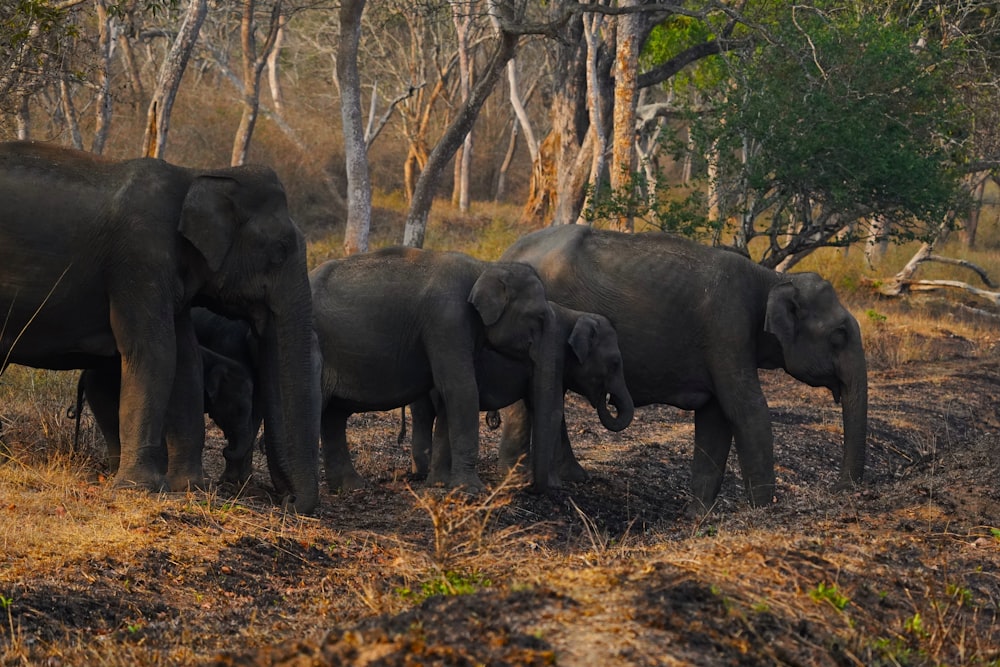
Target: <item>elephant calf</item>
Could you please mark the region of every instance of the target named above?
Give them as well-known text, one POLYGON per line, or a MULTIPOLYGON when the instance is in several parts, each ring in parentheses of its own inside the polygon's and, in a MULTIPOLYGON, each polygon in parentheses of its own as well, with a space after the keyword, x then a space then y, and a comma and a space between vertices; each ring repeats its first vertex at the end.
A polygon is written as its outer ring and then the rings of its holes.
MULTIPOLYGON (((564 390, 571 390, 585 397, 597 411, 603 426, 612 431, 621 431, 630 424, 634 413, 634 407, 626 385, 621 355, 615 330, 604 316, 573 310, 549 301, 555 317, 556 337, 564 342, 562 356, 564 390), (609 409, 609 402, 616 408, 616 415, 609 409)), ((523 360, 506 356, 488 348, 481 351, 476 364, 476 379, 479 392, 480 410, 495 411, 524 399, 528 417, 521 424, 530 424, 531 365, 523 360)), ((431 483, 445 478, 451 461, 446 420, 438 420, 435 430, 436 397, 435 393, 410 405, 413 422, 412 451, 412 472, 416 477, 428 476, 431 483)), ((531 432, 523 432, 516 438, 508 437, 500 453, 501 466, 509 470, 528 450, 531 432)), ((559 479, 566 481, 584 479, 587 473, 571 458, 563 461, 556 460, 559 479)))
MULTIPOLYGON (((252 370, 239 362, 201 345, 202 364, 204 371, 204 411, 222 430, 228 442, 222 453, 227 464, 219 482, 242 485, 252 476, 252 451, 262 420, 253 405, 254 379, 252 370)), ((84 397, 90 407, 107 445, 109 469, 117 473, 120 460, 119 418, 120 372, 112 363, 104 367, 84 370, 79 378, 76 409, 77 435, 84 397)), ((166 470, 166 459, 159 463, 166 470)))
POLYGON ((535 409, 532 426, 536 441, 531 462, 536 483, 547 484, 562 415, 562 370, 559 361, 565 340, 557 337, 554 316, 536 272, 525 264, 483 262, 462 253, 396 248, 326 262, 311 272, 315 328, 322 357, 321 388, 322 402, 321 438, 328 483, 331 489, 354 488, 364 484, 351 462, 346 440, 346 421, 353 412, 399 408, 437 390, 442 413, 447 422, 451 461, 440 481, 478 491, 483 486, 475 469, 478 463, 480 398, 475 369, 476 361, 486 348, 520 361, 531 369, 530 398, 535 409))

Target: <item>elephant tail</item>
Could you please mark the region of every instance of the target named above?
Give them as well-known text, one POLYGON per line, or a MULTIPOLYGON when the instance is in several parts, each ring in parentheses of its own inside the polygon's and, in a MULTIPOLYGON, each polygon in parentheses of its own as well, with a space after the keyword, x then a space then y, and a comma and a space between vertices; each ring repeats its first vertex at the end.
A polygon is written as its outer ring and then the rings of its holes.
POLYGON ((83 377, 82 372, 78 381, 76 400, 75 404, 66 409, 66 417, 75 420, 75 424, 73 444, 73 451, 78 450, 81 427, 81 421, 83 409, 84 390, 83 377))
POLYGON ((406 414, 406 410, 405 405, 400 407, 400 427, 399 432, 397 438, 397 443, 402 444, 406 437, 407 431, 406 414))

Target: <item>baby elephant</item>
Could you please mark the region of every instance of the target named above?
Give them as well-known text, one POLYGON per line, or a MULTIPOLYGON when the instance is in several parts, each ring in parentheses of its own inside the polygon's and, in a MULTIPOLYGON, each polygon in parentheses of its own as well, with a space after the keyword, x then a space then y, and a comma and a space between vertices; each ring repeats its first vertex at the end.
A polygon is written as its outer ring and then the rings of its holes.
MULTIPOLYGON (((243 485, 252 475, 252 449, 262 420, 253 407, 254 383, 253 371, 237 361, 200 345, 204 372, 204 410, 223 432, 228 442, 223 451, 226 467, 220 482, 243 485)), ((78 436, 82 402, 85 397, 107 444, 109 466, 112 472, 117 472, 120 458, 119 415, 120 373, 117 366, 110 364, 106 367, 83 370, 79 379, 76 412, 78 436)), ((161 470, 166 470, 167 461, 158 461, 161 470)))
POLYGON ((532 428, 540 445, 532 451, 531 470, 543 487, 554 473, 551 455, 557 445, 562 414, 562 372, 557 360, 567 335, 557 338, 553 323, 555 319, 534 269, 519 263, 486 263, 461 253, 392 248, 324 263, 310 273, 317 336, 323 359, 321 390, 323 400, 321 433, 327 481, 332 490, 355 488, 364 483, 352 464, 346 440, 346 422, 351 413, 398 408, 438 390, 443 421, 447 419, 451 458, 449 467, 440 469, 440 482, 476 491, 484 487, 477 474, 480 401, 475 361, 489 348, 530 368, 530 395, 537 408, 532 428))
MULTIPOLYGON (((622 360, 615 331, 609 320, 603 316, 570 309, 550 301, 549 305, 555 314, 556 336, 563 341, 563 388, 584 396, 597 411, 602 424, 611 431, 621 431, 631 423, 635 408, 625 382, 622 360)), ((529 415, 532 409, 530 397, 532 367, 523 360, 509 357, 487 348, 480 351, 476 365, 476 378, 479 390, 480 411, 495 411, 522 400, 529 415)), ((432 481, 441 477, 450 466, 447 420, 437 420, 435 428, 437 393, 433 392, 428 396, 410 405, 413 422, 412 449, 412 472, 415 477, 429 476, 432 481)), ((526 451, 521 447, 531 439, 529 433, 522 438, 507 438, 501 443, 500 460, 502 468, 509 470, 526 451)), ((573 458, 554 461, 561 481, 576 481, 586 478, 586 473, 573 458)), ((531 424, 530 416, 525 423, 531 424)))

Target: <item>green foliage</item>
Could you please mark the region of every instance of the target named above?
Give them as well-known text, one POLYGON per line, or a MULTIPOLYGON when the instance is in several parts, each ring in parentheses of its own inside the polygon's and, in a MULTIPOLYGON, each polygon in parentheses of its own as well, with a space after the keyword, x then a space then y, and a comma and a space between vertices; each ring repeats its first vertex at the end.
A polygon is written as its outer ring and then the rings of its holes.
POLYGON ((644 172, 634 172, 627 186, 613 190, 605 183, 596 189, 588 185, 586 203, 581 213, 582 217, 590 223, 606 220, 615 220, 626 217, 635 218, 662 231, 675 233, 694 239, 704 239, 712 236, 716 229, 707 219, 704 193, 695 189, 686 195, 674 196, 664 179, 658 179, 660 189, 654 198, 648 195, 649 185, 644 172))
POLYGON ((415 591, 408 587, 397 588, 397 594, 404 598, 413 600, 419 603, 435 595, 446 596, 469 595, 477 592, 481 589, 490 587, 493 582, 479 574, 466 575, 453 571, 446 571, 437 578, 420 584, 419 591, 415 591))
POLYGON ((827 585, 824 581, 809 593, 811 599, 817 602, 826 602, 830 604, 839 611, 843 611, 850 601, 846 596, 842 595, 834 584, 827 585))
POLYGON ((964 206, 960 181, 962 164, 968 159, 961 147, 970 129, 950 86, 951 52, 934 44, 917 47, 920 29, 878 22, 867 14, 799 7, 786 9, 770 29, 773 42, 759 46, 731 67, 733 78, 717 91, 716 112, 694 118, 692 132, 700 155, 718 155, 718 177, 713 185, 722 197, 723 214, 738 219, 745 244, 758 235, 768 238, 765 262, 775 266, 782 258, 826 245, 847 245, 870 233, 864 222, 876 217, 887 222, 895 241, 925 238, 946 218, 964 206), (858 223, 848 235, 841 233, 851 223, 858 223))
POLYGON ((887 321, 887 316, 879 312, 873 308, 865 310, 865 314, 869 321, 875 324, 881 324, 887 321))

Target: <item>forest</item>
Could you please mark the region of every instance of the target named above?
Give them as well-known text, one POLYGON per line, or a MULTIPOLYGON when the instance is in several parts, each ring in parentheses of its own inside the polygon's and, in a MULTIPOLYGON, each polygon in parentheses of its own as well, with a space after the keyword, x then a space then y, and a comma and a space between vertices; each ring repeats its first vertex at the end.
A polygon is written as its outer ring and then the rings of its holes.
MULTIPOLYGON (((821 273, 858 325, 867 365, 868 408, 865 481, 838 489, 846 426, 829 392, 779 370, 758 370, 774 437, 775 494, 772 503, 750 506, 742 462, 730 455, 719 495, 706 515, 691 512, 696 411, 663 405, 639 406, 628 429, 611 433, 581 396, 566 394, 568 435, 587 478, 538 495, 502 469, 498 432, 481 419, 479 473, 487 489, 474 497, 413 478, 410 411, 353 414, 347 432, 361 488, 336 491, 321 485, 318 506, 308 514, 286 512, 271 462, 255 446, 250 479, 242 486, 150 493, 114 487, 107 444, 90 409, 71 420, 79 374, 4 364, 0 393, 0 665, 999 665, 1000 622, 1000 334, 1000 9, 987 0, 794 2, 746 0, 0 0, 0 139, 48 142, 122 160, 147 156, 202 170, 263 163, 275 170, 305 241, 308 266, 396 245, 458 251, 489 262, 530 232, 572 224, 632 233, 663 231, 747 257, 769 271, 821 273)), ((217 481, 227 465, 226 435, 206 416, 205 474, 217 481)))

